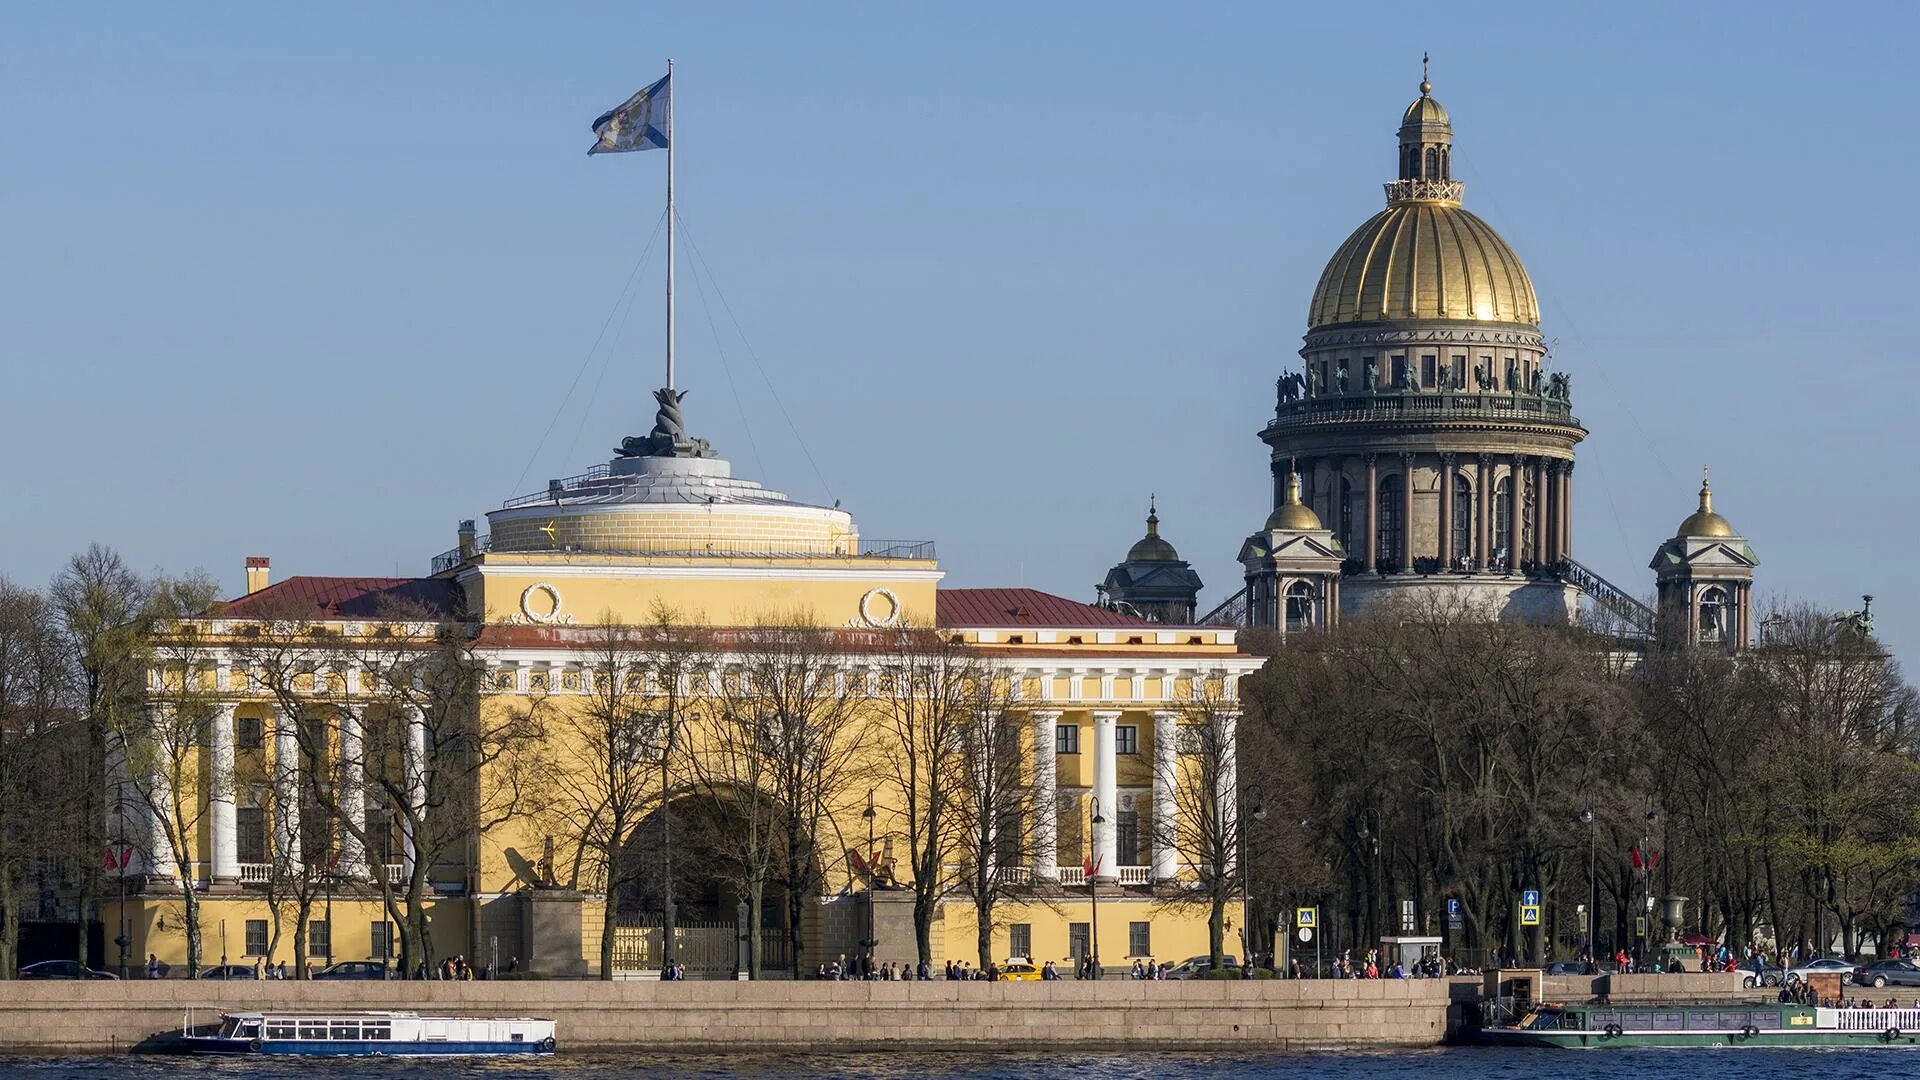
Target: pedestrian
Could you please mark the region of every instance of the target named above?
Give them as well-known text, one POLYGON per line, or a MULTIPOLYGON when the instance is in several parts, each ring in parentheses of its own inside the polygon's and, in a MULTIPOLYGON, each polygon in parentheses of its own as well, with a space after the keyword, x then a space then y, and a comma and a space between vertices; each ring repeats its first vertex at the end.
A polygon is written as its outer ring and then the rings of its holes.
POLYGON ((159 979, 161 968, 156 954, 150 953, 147 969, 147 977, 150 979, 159 979))
POLYGON ((284 981, 288 979, 286 960, 279 961, 278 974, 278 979, 284 981))
POLYGON ((1135 959, 1132 965, 1129 978, 1134 981, 1143 981, 1145 977, 1143 965, 1139 959, 1135 959))

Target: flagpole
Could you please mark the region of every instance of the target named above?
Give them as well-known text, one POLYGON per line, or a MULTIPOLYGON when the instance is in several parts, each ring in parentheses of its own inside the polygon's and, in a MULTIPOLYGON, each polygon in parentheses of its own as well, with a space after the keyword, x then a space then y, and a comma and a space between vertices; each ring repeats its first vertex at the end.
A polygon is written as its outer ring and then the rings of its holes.
POLYGON ((666 120, 667 164, 666 199, 667 212, 666 233, 666 389, 673 390, 675 383, 675 307, 674 303, 675 251, 674 155, 676 142, 673 115, 676 110, 677 87, 672 83, 674 61, 670 58, 668 62, 668 107, 666 120))

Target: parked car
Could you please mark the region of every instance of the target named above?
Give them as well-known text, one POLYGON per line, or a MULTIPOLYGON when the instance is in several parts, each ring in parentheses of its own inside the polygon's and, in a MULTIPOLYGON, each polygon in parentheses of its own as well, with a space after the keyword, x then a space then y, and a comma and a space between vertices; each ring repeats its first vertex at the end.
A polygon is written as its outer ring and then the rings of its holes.
POLYGON ((51 960, 25 966, 19 970, 19 977, 27 979, 92 979, 113 980, 119 977, 113 974, 89 968, 75 961, 67 960, 51 960))
POLYGON ((1742 986, 1748 989, 1763 987, 1780 987, 1786 980, 1785 971, 1762 960, 1750 959, 1741 963, 1738 970, 1743 977, 1742 986))
POLYGON ((313 980, 368 980, 375 981, 388 979, 388 968, 380 961, 345 961, 336 963, 312 974, 313 980))
POLYGON ((202 970, 198 977, 205 980, 251 980, 258 979, 259 975, 252 966, 236 964, 213 965, 202 970))
MULTIPOLYGON (((1191 957, 1172 966, 1168 973, 1168 979, 1191 979, 1208 977, 1206 973, 1212 968, 1209 955, 1191 957)), ((1238 971, 1238 963, 1236 957, 1229 955, 1222 955, 1222 968, 1238 971)))
POLYGON ((1041 981, 1040 969, 1030 962, 1022 959, 1010 959, 1000 966, 997 981, 1009 982, 1014 981, 1041 981))
POLYGON ((1588 975, 1597 975, 1601 972, 1591 963, 1587 961, 1559 961, 1548 964, 1544 970, 1547 975, 1579 976, 1588 975))
POLYGON ((1920 986, 1920 968, 1911 961, 1904 959, 1886 959, 1853 969, 1853 981, 1858 985, 1879 988, 1891 985, 1904 986, 1920 986))
POLYGON ((1791 985, 1805 980, 1808 976, 1818 974, 1840 974, 1843 981, 1854 971, 1855 965, 1837 958, 1828 957, 1816 959, 1787 970, 1785 977, 1787 983, 1791 985))

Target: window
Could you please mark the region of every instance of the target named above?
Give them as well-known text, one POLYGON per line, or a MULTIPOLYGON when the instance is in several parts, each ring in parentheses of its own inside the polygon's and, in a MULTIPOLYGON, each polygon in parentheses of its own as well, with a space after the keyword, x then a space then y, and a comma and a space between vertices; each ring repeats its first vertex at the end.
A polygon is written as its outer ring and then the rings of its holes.
POLYGON ((1056 728, 1056 754, 1079 754, 1078 743, 1078 726, 1062 724, 1056 728))
POLYGON ((1138 727, 1133 725, 1116 725, 1116 753, 1123 755, 1135 755, 1139 754, 1138 735, 1138 727))
POLYGON ((1139 818, 1138 812, 1134 810, 1123 810, 1115 813, 1116 860, 1120 866, 1134 866, 1141 865, 1140 853, 1139 818))
POLYGON ((1466 561, 1472 557, 1473 515, 1473 493, 1471 484, 1464 474, 1455 477, 1451 525, 1453 558, 1466 561))
POLYGON ((1376 567, 1383 568, 1399 565, 1401 493, 1402 479, 1397 473, 1380 480, 1378 486, 1377 506, 1376 567))
POLYGON ((245 921, 244 936, 244 956, 266 956, 268 951, 268 921, 263 919, 250 919, 245 921))
POLYGON ((1069 938, 1070 954, 1077 969, 1090 954, 1090 942, 1089 923, 1075 922, 1069 925, 1069 938))
POLYGON ((370 928, 370 955, 383 960, 391 957, 392 924, 383 920, 372 922, 370 928))
POLYGON ((1401 386, 1408 373, 1408 362, 1405 355, 1392 355, 1391 360, 1391 379, 1390 386, 1397 388, 1401 386))
POLYGON ((331 960, 330 926, 326 920, 311 920, 308 925, 309 934, 308 953, 313 956, 323 956, 331 960))
POLYGON ((1466 365, 1467 357, 1463 354, 1452 355, 1450 368, 1451 380, 1450 385, 1461 387, 1466 386, 1466 365))
POLYGON ((326 1021, 302 1018, 298 1022, 298 1035, 299 1039, 326 1040, 327 1034, 326 1021))
POLYGON ((1421 358, 1421 383, 1424 387, 1433 388, 1438 386, 1439 373, 1437 356, 1428 355, 1421 358))
POLYGON ((1150 922, 1129 922, 1129 956, 1136 957, 1152 956, 1150 928, 1150 922))
POLYGON ((1297 581, 1288 586, 1285 601, 1285 629, 1291 632, 1310 628, 1313 624, 1313 586, 1305 581, 1297 581))
POLYGON ((1716 587, 1703 591, 1699 604, 1699 622, 1698 641, 1708 644, 1717 643, 1727 638, 1727 594, 1721 589, 1716 587))
POLYGON ((1511 503, 1511 477, 1499 479, 1496 486, 1492 528, 1493 534, 1488 545, 1493 551, 1502 553, 1504 560, 1512 560, 1513 553, 1506 551, 1510 539, 1511 503))
POLYGON ((262 718, 252 717, 239 717, 235 719, 236 746, 239 751, 258 751, 264 749, 264 724, 262 718))
POLYGON ((1031 939, 1031 924, 1018 923, 1010 925, 1009 930, 1010 943, 1009 948, 1009 956, 1028 959, 1033 957, 1031 939))
POLYGON ((292 1020, 276 1020, 267 1022, 266 1029, 266 1038, 278 1040, 288 1040, 296 1038, 296 1029, 292 1020))
POLYGON ((1350 555, 1355 551, 1353 522, 1353 484, 1343 476, 1339 483, 1338 536, 1343 547, 1350 555))
POLYGON ((260 807, 238 807, 236 811, 236 834, 237 860, 242 863, 264 863, 268 861, 266 810, 260 807))

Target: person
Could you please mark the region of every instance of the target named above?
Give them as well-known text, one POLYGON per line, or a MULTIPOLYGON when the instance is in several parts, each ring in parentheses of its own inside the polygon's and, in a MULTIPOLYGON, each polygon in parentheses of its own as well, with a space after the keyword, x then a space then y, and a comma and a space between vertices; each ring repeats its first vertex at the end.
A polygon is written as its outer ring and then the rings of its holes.
POLYGON ((286 961, 283 959, 279 964, 278 975, 278 979, 284 981, 288 979, 286 961))
POLYGON ((815 976, 816 980, 826 980, 828 976, 826 964, 823 962, 817 965, 815 976))
POLYGON ((150 979, 156 979, 160 978, 160 965, 156 954, 150 953, 147 969, 147 977, 150 979))
POLYGON ((1042 981, 1057 981, 1059 977, 1052 960, 1044 961, 1040 976, 1042 981))
POLYGON ((1142 961, 1136 958, 1132 964, 1129 977, 1132 981, 1140 981, 1144 980, 1144 970, 1142 961))

